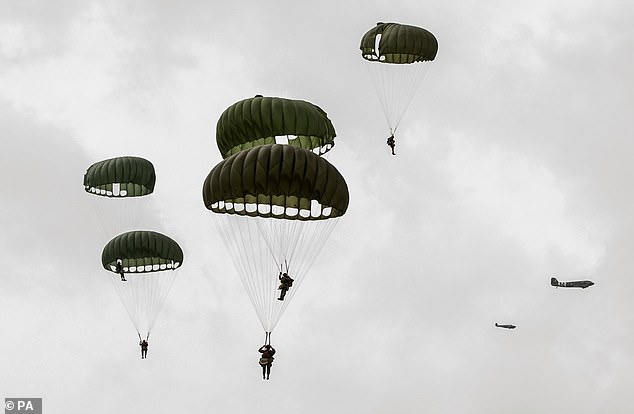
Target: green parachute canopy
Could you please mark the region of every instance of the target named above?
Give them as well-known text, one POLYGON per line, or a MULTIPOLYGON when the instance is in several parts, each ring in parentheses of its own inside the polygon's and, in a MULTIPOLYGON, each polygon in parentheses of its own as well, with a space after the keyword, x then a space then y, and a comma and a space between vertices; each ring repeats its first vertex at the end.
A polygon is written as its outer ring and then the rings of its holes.
POLYGON ((431 61, 435 59, 438 48, 438 43, 436 38, 431 32, 419 27, 395 23, 378 23, 375 27, 371 29, 362 37, 360 46, 362 57, 367 60, 384 63, 399 64, 406 64, 423 61, 431 61))
POLYGON ((147 339, 164 305, 169 292, 176 276, 175 270, 182 265, 183 253, 179 245, 172 239, 160 233, 149 231, 130 231, 117 236, 107 243, 102 252, 102 265, 107 270, 114 288, 122 302, 139 337, 147 339), (121 260, 123 276, 118 275, 116 265, 121 260))
POLYGON ((100 196, 111 197, 135 197, 147 195, 153 192, 156 179, 155 171, 152 163, 144 158, 129 156, 124 156, 104 160, 91 165, 86 172, 84 176, 84 187, 87 192, 100 196))
POLYGON ((392 137, 394 136, 403 117, 426 73, 429 65, 435 59, 438 48, 438 42, 432 33, 419 27, 394 23, 378 23, 375 27, 369 30, 361 39, 360 49, 378 96, 392 137))
POLYGON ((324 159, 309 151, 287 145, 269 144, 242 151, 222 161, 212 169, 205 180, 203 188, 203 197, 206 208, 215 212, 250 216, 282 218, 296 220, 319 220, 341 216, 346 212, 349 201, 348 187, 343 177, 334 166, 324 159))
POLYGON ((177 268, 182 265, 183 253, 179 245, 172 239, 158 232, 137 230, 121 234, 112 239, 104 248, 102 254, 102 264, 105 269, 114 272, 118 260, 122 261, 123 269, 126 273, 145 273, 177 268))
POLYGON ((257 146, 276 143, 276 137, 283 137, 287 140, 289 145, 313 151, 320 154, 326 153, 334 146, 335 130, 325 111, 318 106, 306 101, 274 97, 259 96, 242 100, 232 105, 224 111, 217 122, 216 133, 216 143, 224 159, 243 150, 257 146))
POLYGON ((244 150, 222 161, 212 169, 206 178, 203 187, 203 198, 205 206, 212 211, 226 246, 234 261, 235 267, 266 333, 271 333, 304 279, 340 218, 346 213, 349 202, 348 186, 336 168, 323 158, 310 151, 288 145, 268 144, 244 150), (283 300, 279 298, 279 277, 284 271, 295 281, 283 300))

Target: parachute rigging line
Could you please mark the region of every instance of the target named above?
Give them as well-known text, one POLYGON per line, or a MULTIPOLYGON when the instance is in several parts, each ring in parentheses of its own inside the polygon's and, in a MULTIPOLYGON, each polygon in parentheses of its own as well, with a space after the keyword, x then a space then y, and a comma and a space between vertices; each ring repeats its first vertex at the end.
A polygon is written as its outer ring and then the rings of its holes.
POLYGON ((221 235, 229 251, 238 273, 265 331, 271 332, 299 288, 314 261, 338 222, 338 218, 309 222, 304 222, 297 220, 283 220, 271 218, 249 217, 219 214, 215 216, 218 221, 221 235), (288 291, 284 300, 280 302, 277 297, 279 283, 278 270, 294 268, 292 276, 294 280, 293 288, 288 291))

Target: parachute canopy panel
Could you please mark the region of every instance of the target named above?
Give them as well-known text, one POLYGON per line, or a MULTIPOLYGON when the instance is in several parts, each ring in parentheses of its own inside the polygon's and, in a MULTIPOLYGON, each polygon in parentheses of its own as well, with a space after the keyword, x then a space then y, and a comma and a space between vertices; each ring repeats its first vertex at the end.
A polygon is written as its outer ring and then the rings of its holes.
POLYGON ((287 145, 271 144, 252 148, 235 154, 216 165, 206 177, 203 188, 203 199, 206 207, 214 212, 259 217, 269 217, 308 221, 332 218, 345 214, 349 201, 348 187, 343 177, 335 167, 324 159, 309 151, 287 145))
POLYGON ((423 61, 431 61, 435 59, 438 48, 438 44, 437 40, 433 34, 425 29, 419 27, 394 23, 378 23, 375 27, 369 30, 362 38, 360 46, 362 57, 369 61, 394 64, 408 64, 423 61))
POLYGON ((147 195, 153 192, 155 184, 156 178, 154 167, 152 163, 144 158, 129 156, 108 159, 98 162, 89 167, 84 176, 84 186, 86 191, 96 195, 108 197, 135 197, 147 195))
POLYGON ((144 273, 179 268, 183 263, 183 252, 179 245, 171 238, 158 232, 137 230, 121 234, 112 239, 104 248, 102 254, 102 265, 107 270, 115 272, 117 261, 122 260, 123 270, 127 273, 144 273))
POLYGON ((336 134, 333 126, 326 113, 318 106, 306 101, 274 97, 264 97, 259 95, 253 98, 245 99, 234 104, 225 110, 218 120, 216 130, 216 141, 222 156, 226 158, 243 150, 257 146, 276 143, 276 137, 286 136, 290 145, 323 154, 332 148, 336 134))

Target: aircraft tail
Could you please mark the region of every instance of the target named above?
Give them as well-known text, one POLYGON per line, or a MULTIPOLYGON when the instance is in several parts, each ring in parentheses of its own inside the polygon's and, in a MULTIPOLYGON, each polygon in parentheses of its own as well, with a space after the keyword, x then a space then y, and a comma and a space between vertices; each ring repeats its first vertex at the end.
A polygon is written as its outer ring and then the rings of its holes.
POLYGON ((558 280, 554 277, 552 277, 551 280, 551 285, 554 286, 559 286, 559 284, 558 280))

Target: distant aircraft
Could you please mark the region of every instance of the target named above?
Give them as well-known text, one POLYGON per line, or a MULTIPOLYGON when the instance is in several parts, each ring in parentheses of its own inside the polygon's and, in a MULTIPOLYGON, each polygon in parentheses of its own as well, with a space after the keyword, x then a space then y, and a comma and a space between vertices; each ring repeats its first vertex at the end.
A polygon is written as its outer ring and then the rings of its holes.
POLYGON ((516 327, 515 325, 509 324, 501 324, 495 323, 495 326, 501 328, 511 329, 515 329, 516 327))
POLYGON ((551 280, 551 285, 555 287, 579 288, 580 288, 584 289, 595 284, 593 282, 589 280, 577 281, 561 282, 556 279, 557 278, 552 277, 551 280))

